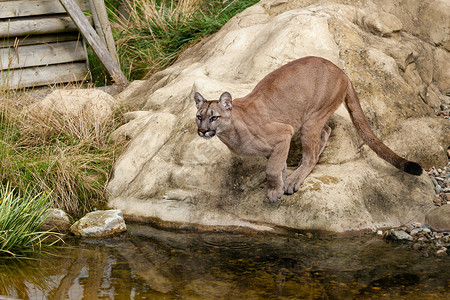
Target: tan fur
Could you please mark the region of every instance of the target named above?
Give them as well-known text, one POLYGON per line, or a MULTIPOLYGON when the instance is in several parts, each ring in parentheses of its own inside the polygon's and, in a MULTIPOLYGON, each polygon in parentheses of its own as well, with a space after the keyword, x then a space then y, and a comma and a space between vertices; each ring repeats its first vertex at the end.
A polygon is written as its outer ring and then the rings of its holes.
POLYGON ((398 168, 415 175, 421 175, 421 167, 398 156, 378 139, 373 133, 361 108, 355 91, 347 76, 339 68, 329 61, 319 57, 306 57, 287 64, 272 72, 260 81, 250 94, 242 98, 233 100, 228 92, 223 93, 218 101, 206 101, 198 92, 194 96, 198 110, 197 115, 198 135, 209 139, 216 135, 235 153, 259 156, 264 156, 269 159, 266 170, 268 190, 268 201, 273 202, 278 201, 284 193, 291 194, 297 191, 302 183, 315 166, 331 132, 331 128, 325 123, 344 100, 354 124, 364 141, 381 157, 398 168), (286 161, 292 136, 300 129, 302 149, 302 158, 300 166, 286 179, 286 161))

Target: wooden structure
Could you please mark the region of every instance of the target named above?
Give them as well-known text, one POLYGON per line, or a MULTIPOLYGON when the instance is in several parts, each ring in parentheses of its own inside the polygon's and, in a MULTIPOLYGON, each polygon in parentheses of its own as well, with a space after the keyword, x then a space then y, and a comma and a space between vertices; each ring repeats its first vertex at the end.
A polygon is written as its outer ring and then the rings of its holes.
MULTIPOLYGON (((115 47, 113 46, 108 47, 108 42, 105 28, 107 22, 100 26, 98 31, 103 33, 103 41, 94 29, 90 24, 75 0, 59 0, 66 10, 78 28, 106 69, 115 82, 120 85, 126 85, 128 82, 125 76, 122 72, 118 64, 117 57, 115 54, 115 47)), ((93 14, 97 19, 101 21, 99 12, 104 10, 104 19, 107 21, 106 11, 104 7, 104 0, 91 0, 92 4, 93 14), (103 9, 99 9, 101 5, 103 9)))
MULTIPOLYGON (((65 82, 78 81, 85 79, 88 73, 86 48, 76 26, 72 21, 58 0, 28 0, 0 1, 0 88, 16 88, 45 85, 65 82)), ((89 0, 76 0, 81 9, 89 10, 89 0)))
POLYGON ((0 89, 17 88, 85 80, 88 74, 87 54, 83 36, 105 67, 115 82, 125 86, 128 82, 118 66, 117 56, 103 0, 0 0, 0 89), (90 23, 92 18, 87 18, 83 12, 90 10, 97 27, 100 37, 90 23))

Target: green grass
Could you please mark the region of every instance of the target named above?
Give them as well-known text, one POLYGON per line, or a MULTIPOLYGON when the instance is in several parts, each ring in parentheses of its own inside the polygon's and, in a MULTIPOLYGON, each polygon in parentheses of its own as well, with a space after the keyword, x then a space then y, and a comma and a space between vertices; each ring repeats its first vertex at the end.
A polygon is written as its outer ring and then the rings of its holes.
MULTIPOLYGON (((136 0, 129 1, 129 16, 126 20, 117 13, 118 2, 114 0, 106 0, 109 10, 121 68, 130 81, 133 80, 146 78, 152 74, 165 68, 174 62, 185 49, 203 38, 216 32, 235 15, 250 6, 258 2, 257 0, 215 0, 211 1, 203 0, 180 0, 176 1, 136 0)), ((97 58, 92 53, 89 58, 95 84, 104 84, 108 79, 97 58)))
POLYGON ((38 230, 45 220, 47 210, 52 204, 49 194, 43 194, 39 193, 35 194, 27 191, 23 194, 13 190, 7 185, 0 185, 0 256, 15 256, 19 253, 29 250, 35 250, 40 248, 45 240, 49 237, 48 232, 42 232, 38 230))

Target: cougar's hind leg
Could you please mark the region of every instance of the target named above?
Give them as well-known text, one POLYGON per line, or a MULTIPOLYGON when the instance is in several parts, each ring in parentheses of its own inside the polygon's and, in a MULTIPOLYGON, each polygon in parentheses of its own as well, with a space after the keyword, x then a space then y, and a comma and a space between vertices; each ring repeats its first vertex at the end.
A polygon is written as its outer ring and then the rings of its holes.
POLYGON ((294 193, 298 190, 305 179, 310 173, 318 162, 319 156, 326 144, 326 142, 331 132, 331 128, 325 124, 319 131, 317 128, 321 128, 313 124, 311 125, 305 124, 301 130, 302 158, 300 165, 290 176, 288 176, 285 182, 285 194, 289 195, 294 193))

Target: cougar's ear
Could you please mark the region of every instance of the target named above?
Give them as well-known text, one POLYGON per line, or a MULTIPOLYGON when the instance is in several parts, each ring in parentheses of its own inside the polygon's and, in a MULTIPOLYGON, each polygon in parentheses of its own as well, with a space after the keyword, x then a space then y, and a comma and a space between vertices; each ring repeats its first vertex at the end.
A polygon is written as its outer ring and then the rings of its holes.
POLYGON ((206 101, 200 93, 196 92, 194 95, 194 101, 195 99, 197 109, 199 109, 204 102, 206 102, 206 101))
POLYGON ((223 105, 227 110, 231 110, 232 108, 232 97, 230 93, 228 92, 224 92, 220 97, 218 101, 218 103, 223 105))

